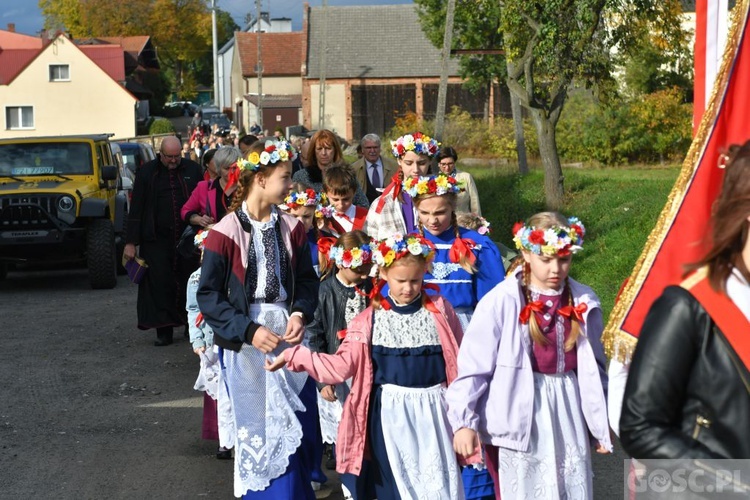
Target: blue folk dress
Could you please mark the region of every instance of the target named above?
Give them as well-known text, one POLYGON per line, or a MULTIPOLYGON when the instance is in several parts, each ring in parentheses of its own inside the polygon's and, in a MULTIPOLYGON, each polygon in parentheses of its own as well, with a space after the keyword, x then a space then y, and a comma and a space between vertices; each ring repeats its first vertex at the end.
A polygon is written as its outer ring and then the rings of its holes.
POLYGON ((459 466, 452 447, 452 435, 446 419, 446 407, 443 396, 447 379, 442 347, 432 314, 422 306, 421 296, 408 305, 398 305, 389 297, 384 298, 391 307, 376 310, 373 315, 372 349, 373 371, 373 385, 371 409, 368 418, 368 423, 375 497, 381 500, 408 498, 464 499, 459 466))

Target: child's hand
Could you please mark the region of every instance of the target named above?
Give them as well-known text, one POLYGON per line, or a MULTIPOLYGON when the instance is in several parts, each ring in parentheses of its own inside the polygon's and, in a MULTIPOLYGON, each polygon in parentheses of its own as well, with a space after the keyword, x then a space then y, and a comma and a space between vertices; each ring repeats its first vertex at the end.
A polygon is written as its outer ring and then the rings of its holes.
POLYGON ((274 372, 282 368, 286 365, 286 360, 284 357, 282 352, 272 361, 266 357, 264 368, 268 371, 274 372))
POLYGON ((330 385, 325 385, 320 391, 322 397, 327 401, 331 402, 335 402, 337 399, 336 394, 335 396, 334 386, 330 385))
POLYGON ((206 349, 205 346, 201 346, 194 349, 194 353, 199 356, 200 356, 201 353, 205 352, 206 349))
POLYGON ((477 433, 471 429, 467 428, 460 428, 454 435, 454 451, 462 457, 467 458, 475 453, 479 445, 477 433))
POLYGON ((603 454, 608 454, 612 453, 606 447, 600 443, 598 443, 595 449, 596 453, 603 454))
POLYGON ((261 326, 254 333, 251 343, 254 347, 263 353, 267 354, 274 350, 279 344, 281 340, 278 336, 265 327, 261 326))
POLYGON ((297 345, 303 341, 305 330, 305 326, 303 320, 299 316, 295 315, 289 318, 287 325, 286 331, 282 339, 291 345, 297 345))

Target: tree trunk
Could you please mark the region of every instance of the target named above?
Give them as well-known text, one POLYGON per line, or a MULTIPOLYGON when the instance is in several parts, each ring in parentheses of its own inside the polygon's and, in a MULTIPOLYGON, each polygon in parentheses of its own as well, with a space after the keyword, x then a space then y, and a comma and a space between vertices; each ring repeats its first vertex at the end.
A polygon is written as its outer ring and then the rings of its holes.
POLYGON ((519 98, 511 92, 510 95, 511 103, 511 107, 515 130, 515 137, 519 172, 522 176, 528 174, 528 167, 526 155, 525 140, 523 125, 522 107, 519 98))
POLYGON ((556 145, 556 133, 554 124, 545 114, 543 110, 535 109, 531 108, 531 113, 537 133, 541 158, 544 167, 545 177, 544 184, 546 205, 549 210, 560 210, 563 204, 564 188, 564 178, 556 145))

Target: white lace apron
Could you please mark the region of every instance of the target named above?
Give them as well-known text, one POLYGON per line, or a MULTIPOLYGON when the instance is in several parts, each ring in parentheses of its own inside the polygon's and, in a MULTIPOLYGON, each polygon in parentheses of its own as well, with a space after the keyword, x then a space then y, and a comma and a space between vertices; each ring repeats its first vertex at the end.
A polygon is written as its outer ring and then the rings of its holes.
MULTIPOLYGON (((294 412, 306 410, 298 396, 307 379, 307 373, 293 373, 284 369, 271 373, 264 369, 266 356, 251 345, 245 343, 239 352, 223 349, 224 375, 235 422, 236 434, 234 470, 234 495, 241 498, 248 490, 255 491, 265 490, 272 480, 282 475, 287 469, 290 457, 300 445, 302 437, 302 427, 294 412)), ((288 314, 283 303, 271 304, 250 304, 250 319, 280 336, 285 333, 288 318, 288 314)), ((289 345, 283 341, 274 353, 267 356, 272 359, 289 345)))
POLYGON ((338 429, 341 420, 343 409, 343 403, 348 395, 350 390, 351 378, 344 383, 335 385, 335 393, 337 400, 333 402, 328 401, 323 398, 319 391, 317 396, 318 400, 319 418, 323 443, 336 444, 338 429))
POLYGON ((440 499, 452 500, 464 499, 464 489, 462 485, 460 470, 453 448, 452 435, 447 419, 444 398, 445 389, 442 384, 426 388, 411 388, 388 384, 383 384, 381 396, 381 413, 383 420, 383 436, 390 464, 400 496, 406 498, 431 500, 440 499))
POLYGON ((457 308, 453 308, 458 318, 462 328, 463 332, 466 332, 471 319, 473 315, 474 309, 467 307, 461 307, 457 308))
POLYGON ((201 391, 205 391, 212 399, 216 400, 218 394, 219 380, 221 368, 217 352, 210 347, 199 354, 200 358, 200 368, 198 376, 194 385, 194 390, 201 391))
POLYGON ((548 374, 534 373, 534 408, 528 451, 524 452, 500 447, 498 457, 501 498, 552 500, 563 498, 571 500, 589 500, 593 498, 591 461, 589 435, 582 412, 576 377, 572 370, 563 374, 548 374))

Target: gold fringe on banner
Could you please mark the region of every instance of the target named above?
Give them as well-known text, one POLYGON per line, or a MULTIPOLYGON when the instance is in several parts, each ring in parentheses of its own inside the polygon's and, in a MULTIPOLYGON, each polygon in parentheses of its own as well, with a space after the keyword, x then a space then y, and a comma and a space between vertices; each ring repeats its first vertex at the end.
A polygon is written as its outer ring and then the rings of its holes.
POLYGON ((654 228, 651 232, 629 278, 628 282, 614 306, 603 334, 602 339, 607 356, 628 365, 638 339, 622 329, 622 324, 636 297, 642 287, 669 230, 672 226, 686 194, 692 182, 716 121, 728 84, 730 71, 738 53, 740 39, 748 19, 748 10, 750 0, 739 0, 733 10, 730 28, 720 68, 711 92, 711 96, 698 129, 684 161, 679 175, 654 228))

